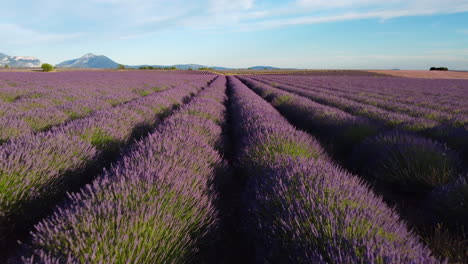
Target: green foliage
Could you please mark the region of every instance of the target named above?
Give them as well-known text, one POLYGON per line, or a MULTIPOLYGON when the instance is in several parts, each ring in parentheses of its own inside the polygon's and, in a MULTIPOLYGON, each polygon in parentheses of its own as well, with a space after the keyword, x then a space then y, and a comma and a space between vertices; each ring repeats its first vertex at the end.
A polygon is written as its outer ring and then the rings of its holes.
POLYGON ((143 97, 150 95, 153 92, 150 90, 137 89, 137 90, 134 91, 139 95, 143 97))
POLYGON ((96 147, 96 148, 100 150, 111 149, 117 149, 119 145, 119 141, 117 140, 108 133, 98 128, 93 130, 88 131, 82 135, 81 136, 82 139, 96 147))
POLYGON ((197 116, 201 117, 205 119, 212 120, 219 123, 219 121, 217 117, 212 115, 211 114, 207 112, 203 112, 199 110, 189 110, 188 109, 187 114, 195 116, 197 116))
POLYGON ((158 69, 160 68, 156 68, 152 66, 142 66, 138 68, 141 70, 151 70, 158 69))
POLYGON ((121 64, 120 63, 117 67, 117 69, 121 70, 125 69, 125 66, 121 64))
POLYGON ((7 103, 13 102, 19 99, 20 97, 20 95, 4 93, 0 93, 0 99, 4 101, 5 102, 9 102, 7 103))
POLYGON ((153 91, 158 92, 162 91, 166 89, 167 89, 166 85, 164 85, 160 87, 156 86, 152 88, 153 91))
POLYGON ((50 72, 54 70, 54 69, 53 65, 46 63, 45 63, 41 65, 41 67, 44 73, 45 72, 50 72))
POLYGON ((4 65, 4 68, 10 68, 10 66, 8 65, 4 65))
POLYGON ((430 71, 448 71, 448 68, 446 67, 432 67, 431 66, 430 71))
POLYGON ((213 68, 205 67, 200 67, 202 68, 198 68, 198 70, 203 70, 208 71, 215 70, 213 68))
POLYGON ((399 185, 403 188, 407 188, 410 190, 417 188, 426 188, 428 189, 448 183, 459 173, 458 166, 458 161, 445 153, 441 152, 437 149, 427 148, 421 145, 396 145, 386 148, 386 152, 381 155, 373 171, 374 176, 379 178, 399 185))
POLYGON ((247 159, 254 160, 261 163, 266 162, 271 162, 282 156, 284 157, 303 158, 312 158, 316 159, 323 155, 320 150, 315 149, 309 146, 303 145, 297 142, 291 141, 287 141, 281 140, 274 136, 269 138, 265 141, 257 145, 250 149, 249 154, 247 159))
POLYGON ((73 111, 67 112, 66 110, 66 113, 72 121, 73 120, 80 118, 82 116, 78 113, 73 111))
POLYGON ((438 224, 434 227, 426 228, 421 231, 425 234, 422 238, 425 243, 429 245, 432 251, 436 256, 440 256, 442 258, 448 258, 450 261, 450 263, 465 263, 468 255, 468 235, 462 227, 458 227, 454 230, 450 230, 447 226, 443 226, 442 224, 438 224))
POLYGON ((121 103, 119 100, 115 99, 108 99, 104 101, 109 102, 107 103, 111 104, 111 106, 116 106, 121 103))
POLYGON ((278 106, 285 104, 292 103, 293 98, 292 97, 291 95, 283 95, 276 97, 273 102, 273 105, 278 106))
POLYGON ((45 131, 51 128, 54 124, 54 122, 53 121, 43 120, 40 117, 36 116, 29 116, 23 119, 28 124, 29 124, 32 129, 37 132, 45 131))

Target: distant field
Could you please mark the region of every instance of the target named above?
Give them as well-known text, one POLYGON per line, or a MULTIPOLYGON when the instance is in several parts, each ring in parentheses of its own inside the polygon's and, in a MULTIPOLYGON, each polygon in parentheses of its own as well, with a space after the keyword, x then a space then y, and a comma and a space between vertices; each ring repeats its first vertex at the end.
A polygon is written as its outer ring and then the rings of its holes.
POLYGON ((443 79, 468 79, 468 72, 454 71, 428 71, 406 70, 370 70, 369 72, 400 77, 417 78, 443 79))
POLYGON ((0 263, 7 263, 62 263, 430 263, 437 263, 447 258, 454 263, 464 263, 468 258, 468 80, 406 78, 390 76, 387 71, 311 70, 224 71, 220 74, 204 71, 120 70, 87 70, 65 69, 52 73, 16 69, 0 71, 0 263))
MULTIPOLYGON (((444 79, 468 79, 468 72, 454 71, 430 71, 408 70, 286 70, 280 69, 278 70, 215 70, 209 71, 217 74, 228 75, 280 75, 284 74, 289 75, 325 76, 360 76, 387 77, 392 76, 396 77, 417 78, 444 79)), ((75 68, 56 68, 55 72, 84 71, 142 71, 137 69, 127 69, 123 70, 111 69, 76 68, 75 68)), ((41 68, 0 68, 0 72, 38 72, 42 71, 41 68)), ((157 69, 153 70, 146 70, 144 71, 167 72, 167 70, 162 70, 157 69)), ((200 71, 194 70, 192 72, 198 72, 200 71)), ((185 70, 177 70, 181 72, 185 70)))
POLYGON ((280 74, 297 75, 320 76, 389 76, 381 73, 359 70, 287 70, 279 69, 277 70, 227 70, 211 71, 213 72, 226 75, 251 75, 274 74, 280 74))

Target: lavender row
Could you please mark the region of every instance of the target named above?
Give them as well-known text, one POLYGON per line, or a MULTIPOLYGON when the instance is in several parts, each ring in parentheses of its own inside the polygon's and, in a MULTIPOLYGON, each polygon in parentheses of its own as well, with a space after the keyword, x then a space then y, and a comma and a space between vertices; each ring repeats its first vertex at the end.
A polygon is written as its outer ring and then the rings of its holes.
POLYGON ((333 145, 333 151, 340 157, 347 156, 357 144, 370 137, 375 136, 385 129, 379 124, 362 117, 352 115, 344 111, 334 107, 318 103, 306 98, 265 84, 247 77, 238 76, 247 86, 266 100, 272 103, 272 105, 297 126, 308 131, 313 131, 315 135, 333 145))
POLYGON ((368 105, 366 106, 356 102, 337 96, 323 94, 298 88, 288 85, 280 85, 277 88, 308 98, 317 102, 323 104, 338 108, 354 115, 364 117, 383 126, 411 133, 415 132, 421 135, 446 144, 451 148, 460 151, 464 157, 468 157, 468 131, 462 128, 449 127, 442 125, 437 125, 437 122, 425 119, 411 117, 404 115, 383 110, 373 106, 368 105))
POLYGON ((56 197, 58 198, 72 186, 80 185, 88 180, 91 171, 97 171, 102 167, 101 161, 119 152, 120 148, 130 143, 135 136, 140 135, 156 124, 175 107, 181 105, 191 96, 199 92, 201 88, 190 85, 183 85, 163 92, 151 95, 121 106, 97 112, 85 118, 74 121, 46 132, 12 141, 0 147, 0 230, 3 236, 12 233, 11 226, 26 226, 35 220, 56 197))
MULTIPOLYGON (((459 176, 464 168, 460 158, 456 153, 440 143, 410 134, 384 130, 380 127, 361 118, 352 116, 338 109, 323 105, 299 96, 274 88, 247 78, 239 77, 253 90, 267 100, 294 124, 318 136, 323 140, 332 144, 339 159, 347 161, 349 167, 366 177, 372 182, 376 182, 380 185, 384 184, 395 193, 404 192, 431 197, 425 202, 425 206, 433 212, 434 221, 441 221, 450 225, 462 224, 466 218, 466 206, 468 199, 468 191, 466 180, 460 180, 459 176)), ((391 200, 396 199, 390 195, 386 198, 391 200)))
POLYGON ((45 108, 39 108, 25 112, 13 113, 0 117, 0 144, 6 142, 10 139, 18 138, 40 132, 48 130, 52 127, 77 119, 82 118, 96 111, 107 109, 117 106, 117 105, 138 99, 139 98, 132 98, 111 104, 104 100, 96 98, 87 99, 77 100, 58 106, 53 106, 45 108))
POLYGON ((199 248, 200 243, 209 232, 217 228, 218 217, 213 205, 218 198, 212 186, 216 173, 223 169, 224 163, 220 154, 216 149, 222 141, 222 131, 221 126, 224 122, 226 78, 220 77, 187 105, 166 120, 146 139, 137 143, 127 155, 115 166, 78 193, 71 195, 66 205, 56 209, 54 215, 40 222, 32 233, 32 240, 24 252, 23 259, 24 263, 186 263, 192 261, 199 248))
POLYGON ((348 90, 352 90, 360 94, 375 98, 390 100, 412 105, 415 105, 431 109, 454 113, 459 112, 467 113, 468 109, 464 103, 468 98, 466 92, 467 80, 433 80, 398 78, 373 78, 363 77, 359 78, 351 77, 339 77, 335 78, 323 77, 306 78, 302 77, 286 76, 282 76, 269 76, 269 78, 278 80, 286 80, 291 83, 300 83, 304 85, 324 88, 345 92, 348 90))
MULTIPOLYGON (((79 85, 90 85, 88 79, 79 79, 84 77, 97 78, 101 76, 86 76, 82 77, 77 72, 68 83, 64 83, 60 76, 54 75, 54 86, 48 89, 39 86, 40 80, 30 80, 20 87, 14 88, 20 91, 28 91, 34 94, 34 98, 24 98, 16 101, 14 105, 5 103, 0 106, 0 114, 4 113, 0 118, 0 144, 11 138, 16 138, 47 130, 51 127, 76 119, 81 118, 101 109, 107 109, 168 88, 183 84, 183 80, 176 79, 170 75, 149 76, 145 75, 128 75, 125 81, 119 80, 120 76, 117 80, 95 79, 96 83, 90 90, 79 85), (31 87, 26 84, 36 85, 38 87, 31 87)), ((200 77, 198 81, 209 80, 200 77)), ((25 74, 26 78, 31 76, 25 74)))
MULTIPOLYGON (((468 226, 468 173, 464 173, 454 181, 449 183, 434 190, 430 195, 426 202, 431 205, 431 208, 434 214, 438 216, 442 221, 449 224, 451 228, 460 228, 460 225, 466 233, 468 226)), ((464 255, 468 254, 466 251, 464 255)))
MULTIPOLYGON (((370 97, 366 94, 360 94, 358 88, 354 87, 347 87, 346 90, 329 87, 324 88, 309 84, 302 84, 298 82, 290 81, 286 78, 277 81, 283 84, 288 84, 295 87, 326 94, 338 96, 366 105, 370 105, 390 111, 426 119, 431 119, 450 126, 460 127, 464 127, 468 125, 468 117, 466 113, 449 113, 438 110, 430 109, 412 104, 398 102, 387 98, 383 99, 374 98, 370 97)), ((266 78, 262 78, 259 80, 269 80, 266 78)))
POLYGON ((317 103, 308 99, 267 85, 245 77, 238 77, 252 89, 266 99, 283 114, 296 125, 313 133, 333 145, 334 151, 339 159, 350 160, 350 166, 363 175, 368 175, 371 179, 391 184, 407 191, 428 190, 449 183, 454 180, 463 169, 461 158, 456 153, 440 143, 418 136, 389 130, 385 127, 361 117, 353 116, 339 109, 317 103))
POLYGON ((244 224, 252 238, 256 243, 256 252, 259 262, 274 261, 296 263, 436 263, 431 254, 406 227, 392 210, 386 206, 382 200, 376 196, 356 177, 339 168, 330 162, 316 140, 304 133, 296 130, 270 105, 255 94, 234 77, 228 77, 232 94, 235 134, 239 141, 239 149, 238 156, 240 165, 245 171, 247 178, 244 196, 245 220, 244 224))
MULTIPOLYGON (((409 81, 407 84, 405 80, 398 84, 405 88, 399 89, 392 87, 394 89, 389 89, 392 93, 381 98, 374 96, 378 89, 386 90, 381 86, 389 85, 391 87, 391 80, 384 79, 379 81, 383 83, 377 88, 368 89, 363 92, 363 86, 366 87, 368 80, 362 80, 362 84, 354 83, 353 85, 347 84, 336 84, 332 86, 326 86, 322 88, 329 91, 337 93, 357 101, 374 105, 388 110, 439 121, 449 125, 461 127, 466 126, 467 122, 468 109, 464 103, 463 104, 466 91, 457 89, 453 91, 453 94, 441 93, 430 95, 430 88, 435 84, 431 83, 425 83, 423 90, 409 81)), ((451 81, 443 83, 445 90, 450 91, 451 81)), ((308 85, 304 83, 302 88, 313 87, 317 87, 314 85, 308 85)), ((460 83, 460 87, 464 84, 460 83)))
MULTIPOLYGON (((120 102, 129 98, 135 98, 144 93, 154 88, 173 83, 180 76, 134 73, 102 72, 82 71, 84 72, 60 72, 48 74, 29 72, 10 72, 0 73, 0 116, 14 112, 21 112, 35 109, 61 105, 68 102, 76 100, 95 98, 99 98, 112 104, 120 102)), ((188 80, 194 78, 186 76, 188 80)))
MULTIPOLYGON (((324 93, 321 91, 316 91, 309 89, 305 90, 305 89, 296 87, 289 84, 277 84, 276 87, 311 99, 323 104, 326 104, 338 108, 355 115, 359 115, 382 122, 389 126, 402 126, 417 130, 422 130, 434 127, 439 124, 435 121, 423 119, 417 119, 404 114, 396 113, 384 110, 374 106, 362 104, 330 93, 324 93)), ((255 79, 258 81, 263 81, 260 79, 255 79)))

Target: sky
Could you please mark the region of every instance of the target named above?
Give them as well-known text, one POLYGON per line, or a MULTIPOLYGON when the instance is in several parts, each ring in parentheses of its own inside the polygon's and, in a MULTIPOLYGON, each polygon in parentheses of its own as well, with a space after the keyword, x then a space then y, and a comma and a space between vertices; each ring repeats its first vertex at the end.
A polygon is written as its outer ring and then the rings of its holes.
POLYGON ((89 52, 99 55, 105 55, 117 62, 128 65, 151 64, 166 65, 190 63, 238 68, 259 65, 267 65, 289 68, 329 69, 427 69, 432 66, 445 66, 451 69, 468 70, 468 0, 263 0, 72 0, 0 0, 0 53, 21 56, 36 56, 44 62, 56 64, 65 60, 77 58, 89 52))

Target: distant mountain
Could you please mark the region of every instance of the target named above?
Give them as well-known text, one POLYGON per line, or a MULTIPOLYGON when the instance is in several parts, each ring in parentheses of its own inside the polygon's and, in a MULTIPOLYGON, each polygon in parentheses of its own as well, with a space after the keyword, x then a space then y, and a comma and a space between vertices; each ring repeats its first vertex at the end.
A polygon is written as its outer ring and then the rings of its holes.
POLYGON ((215 70, 233 70, 233 68, 220 67, 214 66, 215 67, 210 67, 213 68, 215 70))
POLYGON ((254 67, 250 67, 247 69, 256 70, 270 70, 281 69, 279 68, 274 67, 270 66, 252 66, 254 67))
POLYGON ((8 65, 11 67, 38 67, 41 65, 41 61, 37 58, 36 57, 18 56, 9 56, 5 54, 1 53, 0 54, 0 67, 2 67, 6 65, 8 65))
POLYGON ((69 60, 56 65, 56 67, 73 68, 117 68, 118 65, 119 64, 105 56, 101 55, 95 55, 91 53, 89 53, 77 59, 69 60))
MULTIPOLYGON (((232 68, 215 66, 208 66, 196 64, 177 64, 175 65, 127 65, 124 67, 129 68, 133 68, 148 67, 150 66, 156 68, 165 68, 174 67, 180 70, 186 70, 191 69, 196 70, 200 68, 210 68, 216 70, 233 70, 238 68, 232 68)), ((239 68, 240 70, 244 69, 244 70, 248 69, 257 70, 264 70, 283 69, 270 66, 253 66, 255 67, 243 68, 239 68)))
MULTIPOLYGON (((56 67, 73 68, 116 68, 120 64, 103 55, 96 55, 89 53, 80 58, 66 61, 56 65, 56 67)), ((208 66, 197 64, 187 64, 165 65, 152 65, 147 64, 143 65, 125 65, 126 68, 135 68, 137 69, 141 67, 167 68, 175 67, 176 69, 185 70, 191 69, 196 70, 200 68, 211 68, 215 70, 233 70, 233 68, 222 67, 214 66, 208 66)), ((269 70, 276 69, 281 69, 276 67, 268 66, 255 66, 248 69, 260 70, 265 69, 269 70)))
POLYGON ((178 65, 173 65, 169 67, 176 67, 178 69, 184 70, 193 69, 195 70, 199 68, 207 68, 207 66, 196 64, 176 64, 178 65))
POLYGON ((203 65, 195 64, 178 64, 174 65, 127 65, 124 67, 129 68, 133 68, 148 67, 150 66, 156 68, 167 68, 174 67, 180 70, 186 70, 191 69, 196 70, 200 68, 211 68, 217 70, 228 70, 231 68, 219 67, 214 66, 212 67, 203 65))

